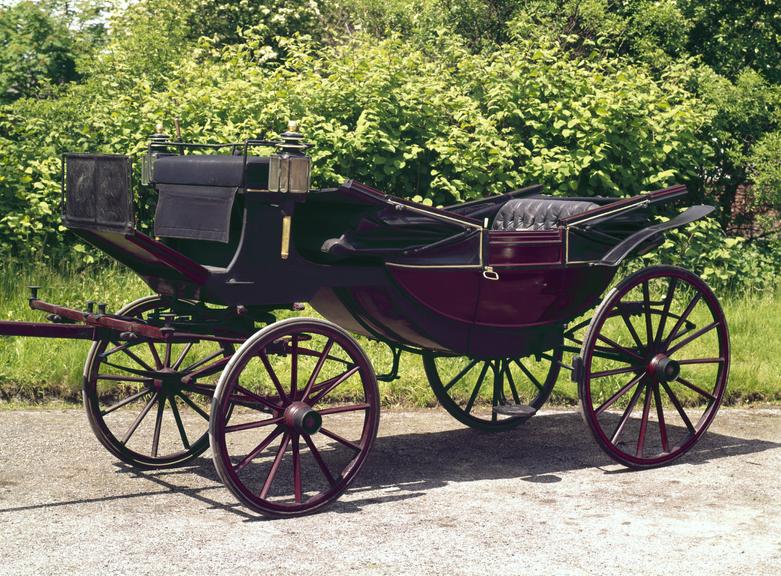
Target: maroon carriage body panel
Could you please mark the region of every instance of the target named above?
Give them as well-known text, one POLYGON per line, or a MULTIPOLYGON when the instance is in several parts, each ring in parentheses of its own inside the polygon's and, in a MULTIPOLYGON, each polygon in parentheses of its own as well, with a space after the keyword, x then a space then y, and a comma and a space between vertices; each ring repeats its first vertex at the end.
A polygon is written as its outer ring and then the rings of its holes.
POLYGON ((553 323, 564 324, 583 313, 594 305, 615 274, 614 268, 574 267, 497 269, 498 280, 481 279, 479 299, 474 323, 483 326, 523 328, 553 323), (578 290, 573 290, 571 286, 579 286, 578 290))
POLYGON ((468 323, 473 323, 479 295, 481 272, 480 268, 418 268, 389 265, 388 272, 398 286, 428 310, 430 314, 436 314, 452 320, 468 323))

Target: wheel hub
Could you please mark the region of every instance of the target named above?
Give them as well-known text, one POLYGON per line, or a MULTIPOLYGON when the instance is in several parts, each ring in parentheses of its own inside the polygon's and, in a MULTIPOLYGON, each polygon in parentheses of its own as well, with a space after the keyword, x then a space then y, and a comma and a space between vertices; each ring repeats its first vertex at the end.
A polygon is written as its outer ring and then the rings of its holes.
POLYGON ((284 415, 285 425, 299 433, 310 435, 315 434, 320 428, 322 424, 322 418, 319 413, 306 403, 298 401, 290 404, 286 409, 284 415))
POLYGON ((181 389, 182 383, 182 374, 170 368, 167 367, 157 370, 156 378, 153 379, 153 385, 156 390, 170 392, 175 392, 181 389))
POLYGON ((649 364, 648 373, 658 381, 663 382, 669 382, 676 379, 680 373, 680 364, 674 360, 663 354, 658 354, 652 358, 649 364))

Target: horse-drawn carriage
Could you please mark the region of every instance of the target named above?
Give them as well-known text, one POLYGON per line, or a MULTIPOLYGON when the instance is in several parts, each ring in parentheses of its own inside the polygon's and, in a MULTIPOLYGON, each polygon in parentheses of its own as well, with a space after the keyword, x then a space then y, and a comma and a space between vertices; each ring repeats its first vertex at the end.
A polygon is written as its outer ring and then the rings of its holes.
POLYGON ((216 469, 230 491, 249 508, 270 516, 293 516, 317 510, 340 497, 364 464, 378 430, 380 395, 372 363, 350 333, 385 343, 393 350, 393 367, 384 379, 396 378, 401 352, 420 354, 431 387, 442 406, 464 425, 488 431, 510 430, 526 421, 546 402, 563 368, 577 384, 583 416, 597 442, 615 460, 636 469, 666 464, 687 452, 707 429, 721 402, 730 369, 726 319, 712 291, 695 274, 676 267, 649 267, 629 275, 602 297, 622 260, 658 247, 664 232, 706 216, 713 208, 695 205, 665 221, 654 222, 655 207, 686 195, 682 185, 623 199, 550 197, 537 186, 439 209, 398 198, 351 180, 335 189, 310 189, 310 162, 302 136, 293 125, 279 140, 207 145, 172 141, 162 133, 152 136, 141 175, 158 193, 153 238, 135 228, 130 163, 126 156, 68 154, 63 163, 63 223, 76 234, 136 272, 155 293, 111 314, 101 305, 81 310, 45 303, 34 287, 29 306, 49 314, 47 323, 1 322, 0 334, 92 340, 84 371, 84 404, 95 435, 116 458, 142 469, 185 465, 211 446, 216 469), (325 319, 288 316, 307 302, 325 319), (252 153, 265 146, 277 149, 266 157, 252 153), (596 306, 590 320, 580 319, 596 306))

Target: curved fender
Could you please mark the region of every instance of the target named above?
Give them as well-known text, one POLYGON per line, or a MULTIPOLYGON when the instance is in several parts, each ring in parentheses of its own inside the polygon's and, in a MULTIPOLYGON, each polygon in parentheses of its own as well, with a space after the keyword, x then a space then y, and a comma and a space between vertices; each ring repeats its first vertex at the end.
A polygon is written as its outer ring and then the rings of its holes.
POLYGON ((596 265, 618 266, 631 252, 646 241, 662 233, 685 225, 705 217, 715 210, 714 206, 704 205, 697 205, 689 208, 675 217, 667 221, 650 226, 631 235, 618 244, 605 255, 596 265))

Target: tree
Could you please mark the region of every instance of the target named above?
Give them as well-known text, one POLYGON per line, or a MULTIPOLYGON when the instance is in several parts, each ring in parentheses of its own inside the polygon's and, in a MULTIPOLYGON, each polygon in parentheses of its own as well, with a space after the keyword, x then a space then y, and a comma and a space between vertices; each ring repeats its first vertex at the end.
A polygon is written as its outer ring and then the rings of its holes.
POLYGON ((0 7, 0 102, 8 102, 24 96, 39 97, 48 93, 47 88, 72 81, 78 78, 74 43, 70 32, 63 22, 59 21, 33 2, 26 1, 7 7, 0 7))

